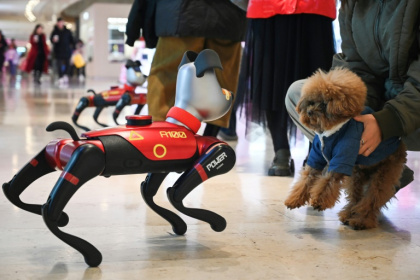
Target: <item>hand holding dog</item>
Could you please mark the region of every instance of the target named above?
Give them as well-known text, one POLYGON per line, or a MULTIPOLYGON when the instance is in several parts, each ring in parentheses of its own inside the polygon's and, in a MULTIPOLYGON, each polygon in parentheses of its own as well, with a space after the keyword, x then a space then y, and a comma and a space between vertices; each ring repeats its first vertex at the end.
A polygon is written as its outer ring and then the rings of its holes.
POLYGON ((375 118, 371 113, 366 115, 361 115, 354 117, 354 121, 355 120, 364 124, 364 131, 362 135, 362 139, 359 151, 359 155, 360 154, 367 157, 378 147, 381 142, 381 131, 377 122, 375 118))

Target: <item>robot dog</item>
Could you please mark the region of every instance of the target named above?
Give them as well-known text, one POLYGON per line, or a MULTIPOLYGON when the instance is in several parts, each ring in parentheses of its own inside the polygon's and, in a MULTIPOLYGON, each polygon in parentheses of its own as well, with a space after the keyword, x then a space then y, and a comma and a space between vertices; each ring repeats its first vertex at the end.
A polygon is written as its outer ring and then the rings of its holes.
POLYGON ((136 87, 145 83, 147 76, 142 74, 140 68, 141 64, 140 61, 136 61, 128 60, 125 66, 127 69, 127 81, 122 88, 115 86, 112 87, 108 90, 97 94, 94 90, 91 89, 87 91, 93 93, 93 95, 81 98, 73 114, 72 119, 73 123, 78 127, 86 131, 90 131, 90 129, 77 123, 79 116, 84 109, 88 107, 96 107, 93 118, 96 123, 103 127, 107 127, 107 125, 99 122, 98 119, 99 115, 104 108, 110 106, 117 106, 113 113, 113 118, 116 124, 118 124, 117 119, 120 113, 125 106, 132 104, 138 104, 134 114, 138 115, 143 107, 147 103, 146 94, 136 94, 135 91, 136 87))
POLYGON ((154 197, 166 176, 171 172, 184 172, 173 186, 167 189, 168 199, 177 210, 189 216, 209 223, 213 230, 219 232, 224 230, 226 226, 225 218, 209 210, 188 208, 183 205, 183 199, 201 183, 212 177, 226 173, 232 169, 236 160, 235 152, 229 145, 213 137, 200 136, 196 134, 203 120, 214 120, 226 114, 232 105, 233 97, 229 91, 220 88, 214 70, 222 67, 218 56, 213 50, 204 50, 198 54, 186 51, 180 66, 177 81, 175 106, 170 109, 165 122, 152 122, 151 116, 127 116, 127 125, 87 132, 80 139, 72 126, 64 122, 54 122, 47 127, 47 131, 64 130, 70 134, 71 139, 57 139, 52 141, 36 156, 17 173, 10 182, 3 184, 3 190, 6 196, 13 204, 22 209, 42 216, 46 225, 54 235, 81 253, 90 267, 98 266, 102 260, 102 255, 92 244, 78 237, 64 232, 58 228, 68 225, 69 217, 63 210, 73 195, 85 182, 99 175, 107 177, 115 175, 149 173, 141 186, 142 197, 148 206, 171 224, 174 232, 180 236, 187 231, 187 224, 176 214, 155 204, 154 197), (44 205, 27 204, 18 197, 32 182, 46 174, 57 170, 63 171, 44 205))

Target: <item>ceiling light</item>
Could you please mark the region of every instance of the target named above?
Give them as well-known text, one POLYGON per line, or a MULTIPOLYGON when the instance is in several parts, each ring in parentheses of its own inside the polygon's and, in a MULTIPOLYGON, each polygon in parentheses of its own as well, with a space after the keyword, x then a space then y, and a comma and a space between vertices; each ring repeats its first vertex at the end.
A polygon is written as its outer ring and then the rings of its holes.
POLYGON ((39 4, 40 0, 29 0, 27 4, 26 3, 25 12, 25 16, 30 22, 34 22, 36 19, 35 15, 33 14, 33 10, 35 7, 35 6, 39 4))

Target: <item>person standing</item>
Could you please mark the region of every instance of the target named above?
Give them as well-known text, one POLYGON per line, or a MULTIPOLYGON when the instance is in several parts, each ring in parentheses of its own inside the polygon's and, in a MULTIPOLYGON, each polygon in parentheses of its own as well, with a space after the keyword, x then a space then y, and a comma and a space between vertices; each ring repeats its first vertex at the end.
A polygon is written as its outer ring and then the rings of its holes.
MULTIPOLYGON (((234 92, 236 91, 241 53, 241 47, 240 43, 244 36, 246 24, 245 12, 227 0, 215 0, 211 1, 203 0, 168 0, 154 1, 136 0, 131 10, 127 25, 127 44, 132 46, 140 36, 140 28, 142 28, 147 47, 156 47, 156 51, 154 56, 148 81, 148 104, 149 112, 155 121, 162 121, 166 119, 166 115, 170 108, 174 105, 177 73, 183 55, 187 50, 199 52, 207 48, 211 49, 218 53, 224 69, 223 71, 216 70, 216 74, 221 87, 234 92), (158 37, 157 45, 153 35, 158 37)), ((228 127, 230 112, 222 118, 207 125, 204 134, 211 136, 216 136, 220 127, 228 127)))
POLYGON ((2 73, 4 61, 5 61, 5 57, 4 55, 7 48, 7 42, 1 30, 0 31, 0 73, 2 73))
POLYGON ((268 176, 289 176, 293 174, 294 167, 290 152, 288 132, 295 133, 296 129, 290 129, 293 125, 287 113, 284 100, 289 87, 294 81, 310 76, 317 68, 330 69, 335 50, 332 21, 336 16, 336 5, 334 0, 249 0, 247 15, 249 19, 244 52, 241 67, 238 89, 238 101, 244 109, 247 120, 261 124, 269 129, 273 143, 275 155, 274 159, 268 171, 268 176))
POLYGON ((33 70, 34 80, 35 84, 41 84, 41 80, 42 72, 48 73, 48 61, 47 56, 48 58, 49 51, 48 47, 46 43, 46 38, 42 24, 37 24, 34 29, 33 33, 31 35, 29 40, 31 45, 31 48, 28 54, 26 62, 25 71, 29 73, 33 70))
POLYGON ((71 31, 65 26, 65 22, 62 18, 58 18, 56 24, 52 33, 51 34, 50 39, 53 45, 53 52, 57 71, 59 78, 58 83, 62 85, 68 82, 68 75, 70 59, 72 54, 72 50, 74 46, 74 40, 71 31))
POLYGON ((15 43, 15 39, 11 39, 11 43, 9 45, 8 49, 5 53, 5 59, 8 63, 9 67, 9 71, 11 76, 11 78, 14 78, 16 76, 17 70, 17 66, 19 62, 19 56, 17 51, 17 47, 15 43))
POLYGON ((75 71, 80 82, 84 82, 85 80, 85 65, 86 65, 84 57, 84 52, 83 47, 84 49, 84 44, 82 40, 78 39, 75 45, 75 48, 72 55, 71 60, 70 73, 70 77, 71 79, 75 71))

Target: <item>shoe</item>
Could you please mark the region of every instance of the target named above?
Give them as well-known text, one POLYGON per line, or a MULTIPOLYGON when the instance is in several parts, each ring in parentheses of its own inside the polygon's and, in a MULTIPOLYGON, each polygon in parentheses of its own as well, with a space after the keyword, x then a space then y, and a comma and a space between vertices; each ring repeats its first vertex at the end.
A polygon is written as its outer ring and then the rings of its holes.
POLYGON ((236 131, 232 130, 231 130, 228 128, 221 128, 218 134, 218 135, 222 140, 227 141, 234 141, 238 140, 238 135, 237 137, 236 131))
POLYGON ((399 186, 395 186, 396 192, 394 193, 396 193, 400 190, 405 187, 409 184, 414 180, 414 171, 405 165, 400 179, 400 184, 399 186))
POLYGON ((286 149, 281 149, 277 151, 271 166, 270 167, 268 171, 268 175, 271 176, 293 176, 294 174, 294 162, 290 154, 290 150, 286 149))
POLYGON ((85 77, 83 75, 79 75, 79 82, 84 82, 85 81, 85 77))

